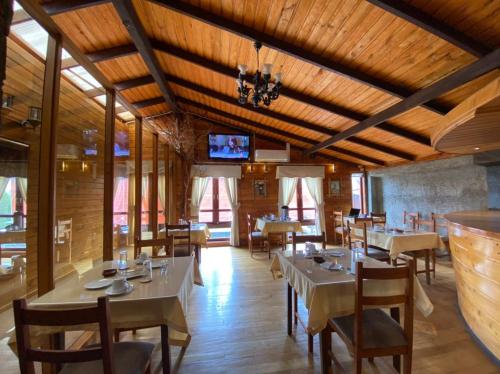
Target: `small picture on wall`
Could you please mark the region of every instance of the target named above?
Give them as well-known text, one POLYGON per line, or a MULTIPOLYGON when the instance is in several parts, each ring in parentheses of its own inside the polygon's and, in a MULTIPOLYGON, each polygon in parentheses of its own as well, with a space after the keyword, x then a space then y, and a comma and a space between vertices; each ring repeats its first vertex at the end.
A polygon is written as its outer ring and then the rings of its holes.
POLYGON ((329 191, 329 196, 341 196, 341 183, 340 179, 330 179, 328 183, 329 191))
POLYGON ((254 183, 254 196, 257 198, 266 198, 267 196, 267 181, 265 180, 255 180, 254 183))

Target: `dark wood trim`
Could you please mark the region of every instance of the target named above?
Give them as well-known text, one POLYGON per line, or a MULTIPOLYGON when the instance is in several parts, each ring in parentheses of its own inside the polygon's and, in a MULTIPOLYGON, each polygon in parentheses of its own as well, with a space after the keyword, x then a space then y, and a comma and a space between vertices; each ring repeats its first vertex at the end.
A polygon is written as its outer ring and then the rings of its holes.
POLYGON ((118 46, 96 51, 95 52, 87 53, 86 55, 89 60, 95 63, 105 61, 110 59, 114 59, 134 54, 139 52, 138 51, 134 44, 128 44, 126 45, 118 46))
MULTIPOLYGON (((18 3, 51 35, 62 38, 65 50, 100 83, 104 89, 114 89, 113 85, 104 75, 86 56, 61 30, 46 12, 38 2, 27 0, 18 0, 18 3)), ((116 94, 117 100, 135 116, 140 116, 140 114, 118 91, 116 94)), ((56 2, 62 5, 70 5, 71 1, 62 0, 56 2)), ((85 3, 89 5, 89 1, 80 1, 81 4, 85 3)))
POLYGON ((56 0, 42 5, 45 11, 50 15, 54 15, 66 12, 73 11, 84 8, 98 5, 103 4, 109 2, 109 0, 56 0))
POLYGON ((162 94, 162 95, 169 106, 176 110, 177 108, 174 95, 169 86, 159 62, 156 56, 150 41, 131 0, 112 0, 113 4, 134 43, 155 81, 158 85, 162 94))
MULTIPOLYGON (((226 66, 160 41, 152 39, 151 41, 153 48, 159 51, 195 64, 209 70, 226 76, 232 79, 237 75, 237 70, 226 66)), ((318 108, 346 118, 360 122, 368 117, 361 113, 349 109, 285 87, 280 90, 280 95, 291 98, 292 99, 318 108)), ((424 136, 388 123, 383 123, 377 126, 380 129, 393 134, 421 144, 430 147, 431 145, 430 139, 424 136)), ((115 83, 116 90, 124 90, 152 83, 154 83, 154 78, 149 75, 115 83)), ((138 52, 132 44, 115 48, 121 52, 132 50, 138 52)), ((113 53, 102 51, 95 54, 100 54, 107 59, 114 58, 113 53)), ((248 76, 248 82, 254 78, 248 76)))
POLYGON ((170 198, 170 182, 169 184, 170 176, 170 158, 169 145, 164 143, 163 148, 164 165, 165 183, 165 205, 164 209, 165 223, 170 224, 171 199, 170 198))
POLYGON ((142 117, 136 117, 135 120, 135 191, 134 234, 134 258, 136 258, 138 254, 139 246, 139 242, 141 239, 141 231, 142 199, 142 132, 143 128, 142 117))
POLYGON ((477 57, 481 57, 492 51, 492 49, 471 38, 441 21, 413 6, 403 1, 397 0, 366 0, 374 5, 383 9, 437 36, 477 57))
MULTIPOLYGON (((197 108, 201 110, 239 122, 251 127, 265 131, 304 143, 309 144, 314 144, 315 141, 296 134, 259 123, 254 122, 248 119, 225 112, 182 97, 177 97, 177 100, 181 103, 197 108)), ((341 148, 335 147, 329 147, 330 150, 342 154, 377 165, 385 165, 385 162, 341 148)))
MULTIPOLYGON (((403 99, 413 94, 411 90, 388 81, 382 80, 358 70, 315 54, 300 47, 274 37, 244 25, 208 12, 205 10, 185 2, 174 0, 151 0, 152 2, 200 21, 252 41, 259 40, 263 45, 295 58, 323 69, 377 89, 392 95, 403 99)), ((431 102, 421 104, 425 108, 441 114, 447 112, 440 104, 431 102)))
MULTIPOLYGON (((244 108, 259 115, 265 116, 271 118, 297 126, 308 130, 312 130, 321 134, 334 136, 340 133, 339 131, 315 124, 279 113, 270 110, 264 107, 254 108, 251 103, 247 103, 244 108)), ((232 105, 239 106, 234 97, 228 96, 221 93, 174 76, 167 75, 167 79, 172 83, 182 86, 189 89, 232 105)), ((377 143, 357 137, 351 137, 348 141, 360 145, 394 156, 407 160, 414 161, 416 157, 406 152, 397 150, 393 148, 377 143)))
POLYGON ((158 133, 153 133, 153 142, 152 153, 153 151, 152 160, 152 177, 150 203, 151 219, 152 233, 153 239, 158 239, 158 174, 158 159, 159 155, 158 148, 158 133))
POLYGON ((115 108, 116 96, 114 90, 106 90, 105 126, 104 157, 104 200, 103 223, 103 258, 105 261, 109 261, 113 259, 113 205, 114 176, 114 155, 115 133, 115 108))
POLYGON ((38 205, 38 250, 37 255, 38 261, 37 265, 38 271, 38 297, 54 289, 54 238, 57 170, 56 165, 57 139, 57 127, 61 74, 62 39, 58 37, 49 36, 48 41, 43 88, 42 111, 42 117, 40 135, 39 175, 44 177, 39 178, 38 205))
POLYGON ((499 48, 477 61, 436 82, 425 88, 418 91, 409 97, 382 111, 333 137, 316 145, 308 150, 307 153, 313 153, 321 149, 348 138, 360 132, 377 125, 385 121, 409 110, 433 98, 435 98, 497 68, 500 66, 500 48, 499 48))
POLYGON ((165 103, 165 101, 163 97, 157 97, 149 99, 148 99, 132 103, 133 106, 137 109, 139 109, 151 106, 165 103))

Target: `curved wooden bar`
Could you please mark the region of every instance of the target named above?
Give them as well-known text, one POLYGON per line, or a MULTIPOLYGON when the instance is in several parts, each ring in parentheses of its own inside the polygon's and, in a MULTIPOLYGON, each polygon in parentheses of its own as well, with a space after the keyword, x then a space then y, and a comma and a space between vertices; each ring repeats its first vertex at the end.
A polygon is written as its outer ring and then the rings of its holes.
POLYGON ((470 329, 484 345, 496 358, 500 360, 500 211, 455 212, 445 216, 448 220, 450 245, 456 277, 458 299, 461 312, 470 329))

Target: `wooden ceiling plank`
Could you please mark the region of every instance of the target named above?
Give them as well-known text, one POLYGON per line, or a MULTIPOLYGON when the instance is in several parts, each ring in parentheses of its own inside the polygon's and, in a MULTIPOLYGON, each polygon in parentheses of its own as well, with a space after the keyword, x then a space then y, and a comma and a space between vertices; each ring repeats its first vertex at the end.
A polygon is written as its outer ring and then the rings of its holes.
MULTIPOLYGON (((252 121, 243 117, 238 116, 203 104, 178 96, 178 101, 198 108, 202 110, 216 114, 257 128, 278 134, 282 136, 309 144, 314 144, 315 141, 290 132, 285 131, 277 128, 252 121)), ((330 150, 361 160, 377 165, 385 165, 385 162, 371 157, 338 147, 328 147, 330 150)))
POLYGON ((481 57, 491 52, 491 49, 474 40, 466 35, 437 19, 415 7, 403 1, 397 0, 367 0, 372 4, 385 10, 437 36, 477 57, 481 57))
MULTIPOLYGON (((183 50, 179 48, 157 40, 151 40, 151 43, 155 49, 221 74, 233 79, 237 74, 236 70, 192 53, 183 50)), ((359 121, 369 118, 365 115, 351 110, 322 100, 285 87, 281 87, 280 94, 290 98, 346 118, 359 121)), ((382 130, 418 143, 428 146, 430 146, 430 139, 417 133, 399 127, 394 125, 384 123, 377 126, 382 130)), ((134 45, 129 45, 96 52, 91 54, 90 59, 96 61, 102 61, 113 58, 113 49, 122 55, 121 53, 136 50, 134 45)), ((153 78, 144 77, 116 83, 115 86, 117 90, 123 90, 151 83, 153 78)), ((247 76, 247 81, 252 81, 253 77, 247 76)))
MULTIPOLYGON (((223 30, 227 31, 249 40, 257 40, 263 43, 263 45, 300 60, 309 63, 326 70, 369 86, 403 99, 413 94, 411 90, 374 77, 361 71, 349 67, 314 54, 297 46, 264 33, 247 26, 205 11, 205 10, 184 2, 173 0, 150 0, 154 3, 223 30)), ((441 115, 447 113, 447 108, 442 107, 439 103, 430 102, 420 104, 424 107, 441 115)))
POLYGON ((113 0, 113 4, 123 23, 129 32, 135 46, 139 52, 155 81, 158 85, 166 102, 173 108, 177 109, 175 98, 166 80, 161 67, 154 53, 151 43, 132 3, 130 0, 113 0))
MULTIPOLYGON (((325 135, 334 135, 339 134, 339 131, 328 128, 279 113, 270 110, 265 108, 254 108, 251 103, 247 103, 244 108, 257 114, 265 116, 300 127, 308 130, 312 130, 325 135)), ((171 82, 200 93, 232 105, 238 106, 238 105, 234 98, 213 90, 200 86, 177 77, 167 75, 167 79, 171 82)), ((380 144, 356 137, 353 137, 348 140, 353 143, 367 147, 407 160, 415 160, 415 156, 405 152, 380 144)))
POLYGON ((418 106, 422 103, 439 96, 499 67, 500 67, 500 47, 477 61, 422 89, 405 99, 376 114, 340 133, 314 146, 307 151, 308 154, 313 153, 319 150, 342 140, 349 138, 362 131, 379 124, 387 120, 418 106))
POLYGON ((42 5, 43 9, 51 16, 62 13, 76 10, 94 6, 102 4, 109 2, 109 0, 56 0, 42 5))

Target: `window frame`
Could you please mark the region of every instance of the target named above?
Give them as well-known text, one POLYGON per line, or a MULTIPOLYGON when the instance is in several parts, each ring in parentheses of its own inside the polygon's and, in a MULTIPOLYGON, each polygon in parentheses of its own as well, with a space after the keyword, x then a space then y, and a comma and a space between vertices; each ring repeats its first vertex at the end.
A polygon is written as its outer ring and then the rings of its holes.
POLYGON ((219 198, 219 179, 222 177, 211 177, 211 181, 212 185, 212 209, 200 209, 200 213, 212 212, 212 222, 207 222, 203 221, 203 223, 207 223, 208 226, 212 228, 219 228, 230 227, 231 221, 227 221, 221 222, 220 219, 220 212, 231 212, 231 208, 224 209, 220 209, 219 198))
POLYGON ((310 219, 304 220, 304 211, 313 211, 316 217, 316 208, 304 208, 303 199, 303 185, 302 187, 303 178, 298 178, 295 194, 297 198, 297 208, 290 208, 289 206, 289 211, 297 211, 297 220, 303 224, 310 225, 315 225, 315 219, 310 219))

